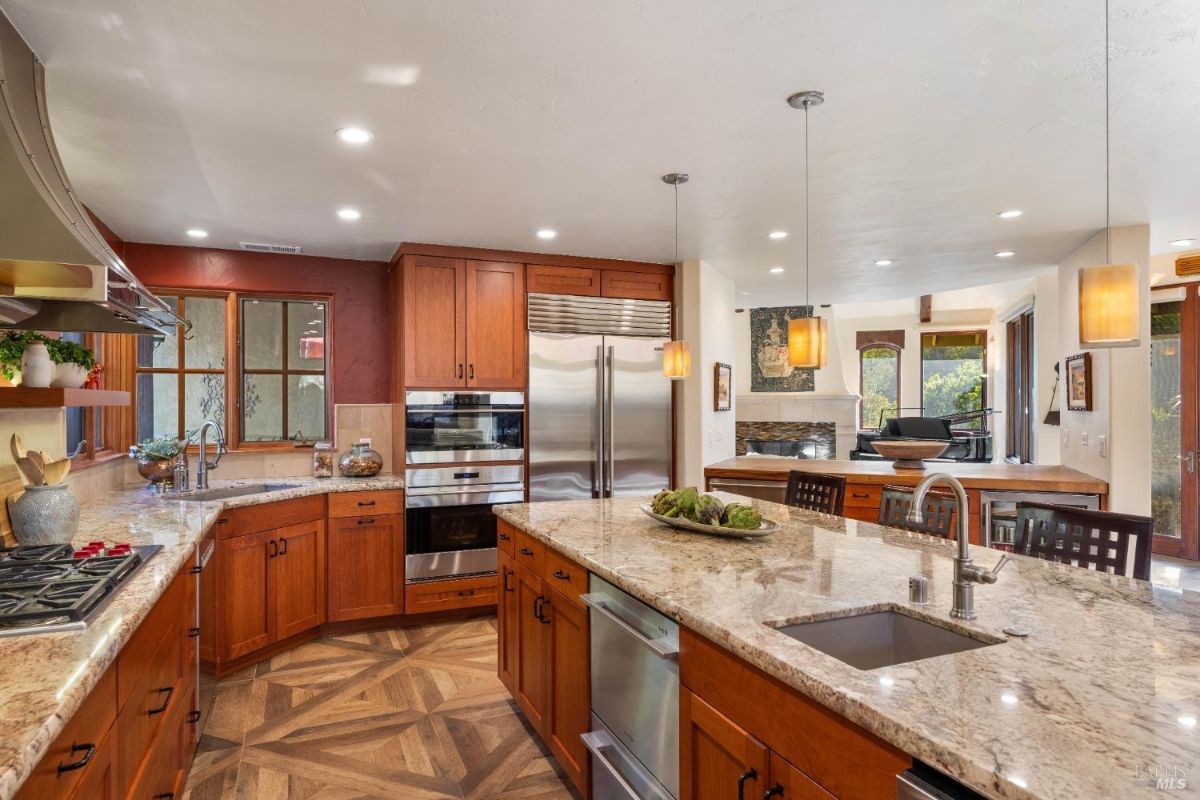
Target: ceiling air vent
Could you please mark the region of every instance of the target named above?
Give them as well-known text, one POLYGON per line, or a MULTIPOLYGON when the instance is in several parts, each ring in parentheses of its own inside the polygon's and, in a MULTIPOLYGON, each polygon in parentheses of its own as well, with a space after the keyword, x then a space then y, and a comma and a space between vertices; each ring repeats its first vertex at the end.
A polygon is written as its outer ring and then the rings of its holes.
POLYGON ((289 245, 262 243, 239 242, 240 248, 246 251, 281 254, 301 254, 301 247, 296 245, 289 245))

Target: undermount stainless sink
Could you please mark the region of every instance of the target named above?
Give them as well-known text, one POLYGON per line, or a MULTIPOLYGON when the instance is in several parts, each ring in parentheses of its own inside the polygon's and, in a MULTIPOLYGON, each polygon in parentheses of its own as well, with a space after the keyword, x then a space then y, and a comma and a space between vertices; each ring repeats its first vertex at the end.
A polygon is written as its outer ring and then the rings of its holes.
POLYGON ((976 649, 1002 643, 1003 639, 994 638, 980 639, 955 632, 896 611, 877 611, 782 626, 771 626, 791 637, 861 670, 868 670, 976 649))
POLYGON ((189 492, 176 495, 167 495, 167 499, 174 499, 186 502, 202 502, 226 499, 296 488, 300 484, 274 483, 264 483, 220 488, 189 492))

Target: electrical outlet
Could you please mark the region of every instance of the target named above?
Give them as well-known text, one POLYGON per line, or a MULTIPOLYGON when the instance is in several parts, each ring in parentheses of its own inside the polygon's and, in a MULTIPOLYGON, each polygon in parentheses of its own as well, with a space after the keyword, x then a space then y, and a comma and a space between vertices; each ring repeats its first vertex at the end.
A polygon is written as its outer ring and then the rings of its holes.
POLYGON ((1100 457, 1107 457, 1108 453, 1107 448, 1107 437, 1104 435, 1099 435, 1097 439, 1100 457))
POLYGON ((1080 431, 1080 442, 1081 446, 1087 447, 1089 443, 1088 439, 1088 435, 1087 431, 1080 431))

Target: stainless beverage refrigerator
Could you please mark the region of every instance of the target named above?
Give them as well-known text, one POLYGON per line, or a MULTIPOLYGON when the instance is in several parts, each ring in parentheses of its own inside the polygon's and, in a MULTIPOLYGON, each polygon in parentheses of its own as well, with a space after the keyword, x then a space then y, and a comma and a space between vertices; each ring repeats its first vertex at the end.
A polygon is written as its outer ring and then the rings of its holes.
POLYGON ((530 451, 529 490, 533 501, 649 495, 671 484, 673 436, 671 382, 662 374, 662 347, 670 336, 671 306, 668 302, 536 294, 529 295, 529 421, 527 443, 530 451))

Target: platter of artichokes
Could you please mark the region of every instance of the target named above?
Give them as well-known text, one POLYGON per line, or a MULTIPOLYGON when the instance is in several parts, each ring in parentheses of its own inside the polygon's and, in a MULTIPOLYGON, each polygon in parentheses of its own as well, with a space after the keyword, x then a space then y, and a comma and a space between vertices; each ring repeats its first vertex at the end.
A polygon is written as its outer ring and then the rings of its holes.
POLYGON ((643 512, 658 521, 676 528, 695 532, 734 537, 756 537, 768 535, 778 530, 780 526, 777 522, 763 518, 759 512, 751 506, 736 502, 725 503, 714 495, 701 493, 694 487, 686 487, 676 490, 662 490, 654 497, 651 503, 639 506, 643 512))

